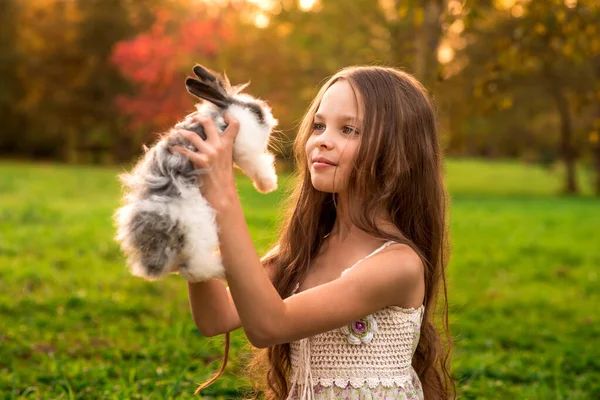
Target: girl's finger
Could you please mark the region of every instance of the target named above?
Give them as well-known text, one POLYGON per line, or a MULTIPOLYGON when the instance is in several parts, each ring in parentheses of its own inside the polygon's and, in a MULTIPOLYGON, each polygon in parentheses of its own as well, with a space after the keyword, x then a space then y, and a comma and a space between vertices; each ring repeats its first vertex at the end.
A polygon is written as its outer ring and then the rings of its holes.
POLYGON ((219 134, 216 126, 214 122, 211 118, 200 116, 192 117, 194 121, 199 123, 203 126, 205 134, 206 134, 208 143, 214 144, 218 142, 219 134))
POLYGON ((178 146, 170 146, 169 149, 172 153, 178 153, 188 158, 193 163, 195 167, 200 168, 209 168, 209 160, 207 156, 201 153, 194 152, 184 147, 178 146))
POLYGON ((228 125, 226 129, 223 134, 223 135, 228 137, 233 141, 236 137, 239 132, 239 125, 240 127, 239 121, 234 118, 228 113, 226 113, 228 112, 224 113, 224 119, 225 121, 228 125))
POLYGON ((177 129, 182 129, 186 127, 191 122, 192 122, 194 117, 200 115, 200 113, 198 110, 187 115, 183 121, 177 123, 174 127, 177 129))

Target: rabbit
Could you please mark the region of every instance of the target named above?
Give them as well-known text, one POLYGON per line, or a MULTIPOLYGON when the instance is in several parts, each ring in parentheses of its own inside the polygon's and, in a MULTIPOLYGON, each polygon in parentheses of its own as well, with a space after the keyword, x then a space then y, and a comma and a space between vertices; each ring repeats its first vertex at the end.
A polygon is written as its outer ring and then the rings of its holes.
POLYGON ((124 192, 121 207, 112 215, 118 232, 115 237, 126 257, 131 273, 149 280, 155 280, 171 273, 178 273, 189 282, 199 282, 214 278, 225 280, 225 272, 220 255, 216 221, 216 213, 202 194, 196 177, 205 170, 196 170, 187 157, 169 150, 169 146, 180 145, 196 151, 195 147, 178 133, 178 129, 194 130, 203 140, 207 138, 202 126, 191 119, 194 115, 210 116, 221 134, 227 126, 222 115, 227 112, 240 122, 239 131, 233 146, 233 161, 253 182, 256 189, 264 194, 277 189, 277 177, 274 165, 275 157, 267 149, 271 133, 278 123, 272 114, 271 108, 263 101, 241 92, 249 83, 232 87, 226 75, 221 76, 198 64, 192 69, 197 78, 188 77, 185 82, 187 90, 193 95, 204 100, 196 105, 197 110, 160 137, 150 148, 144 146, 144 153, 131 172, 118 175, 124 192))

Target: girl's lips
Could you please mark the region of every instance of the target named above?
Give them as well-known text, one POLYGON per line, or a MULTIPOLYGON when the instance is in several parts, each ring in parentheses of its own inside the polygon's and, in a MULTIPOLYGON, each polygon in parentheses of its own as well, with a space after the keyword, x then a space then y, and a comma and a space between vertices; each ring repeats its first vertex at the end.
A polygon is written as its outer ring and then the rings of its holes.
POLYGON ((319 162, 315 162, 314 161, 313 166, 315 169, 320 169, 330 167, 335 167, 335 165, 328 164, 326 163, 319 162))

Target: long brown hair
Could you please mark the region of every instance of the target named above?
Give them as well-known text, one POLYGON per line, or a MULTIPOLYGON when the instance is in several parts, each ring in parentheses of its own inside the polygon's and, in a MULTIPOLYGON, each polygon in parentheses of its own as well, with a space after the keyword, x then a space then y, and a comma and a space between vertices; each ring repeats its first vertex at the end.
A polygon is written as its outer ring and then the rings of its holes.
MULTIPOLYGON (((360 128, 360 142, 353 168, 348 178, 348 200, 361 205, 349 204, 350 219, 357 227, 378 238, 404 243, 412 248, 421 258, 425 267, 425 308, 419 341, 412 363, 421 381, 426 399, 447 399, 456 397, 456 388, 449 371, 452 347, 448 321, 448 304, 445 271, 449 254, 446 211, 449 201, 443 184, 442 163, 434 105, 425 88, 410 74, 394 68, 378 66, 351 66, 341 70, 326 82, 310 105, 301 123, 294 145, 297 183, 288 199, 287 212, 278 232, 279 240, 262 260, 264 265, 270 264, 276 267, 273 283, 282 298, 290 297, 296 283, 303 280, 326 235, 332 231, 336 217, 337 194, 321 192, 313 188, 305 152, 305 145, 311 134, 314 116, 327 89, 338 80, 346 80, 360 97, 364 121, 360 128), (442 317, 445 334, 444 343, 433 321, 438 309, 437 296, 441 285, 443 289, 442 317), (383 212, 400 233, 384 232, 377 217, 383 212)), ((286 399, 289 388, 289 376, 291 369, 289 344, 279 344, 266 349, 255 349, 248 370, 256 389, 263 392, 268 400, 286 399)))

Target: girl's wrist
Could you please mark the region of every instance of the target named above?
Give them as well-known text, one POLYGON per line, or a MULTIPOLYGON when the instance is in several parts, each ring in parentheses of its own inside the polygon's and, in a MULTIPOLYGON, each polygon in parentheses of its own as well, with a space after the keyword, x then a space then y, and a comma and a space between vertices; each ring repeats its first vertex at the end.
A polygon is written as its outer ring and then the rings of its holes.
POLYGON ((206 193, 205 197, 213 209, 217 211, 225 211, 229 209, 235 202, 238 198, 237 189, 234 183, 230 185, 226 185, 225 187, 213 188, 206 188, 206 193))

